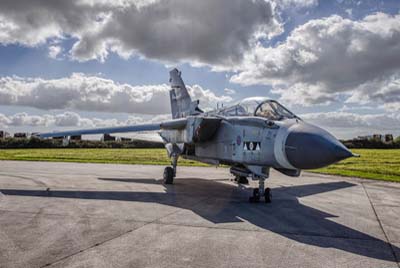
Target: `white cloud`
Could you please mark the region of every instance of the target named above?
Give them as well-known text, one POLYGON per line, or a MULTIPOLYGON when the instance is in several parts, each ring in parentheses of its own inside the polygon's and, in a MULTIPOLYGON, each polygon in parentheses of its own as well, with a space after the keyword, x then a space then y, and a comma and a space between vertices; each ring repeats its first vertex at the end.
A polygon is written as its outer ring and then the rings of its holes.
POLYGON ((39 116, 30 116, 25 113, 18 113, 14 115, 9 117, 8 118, 8 125, 17 126, 23 126, 21 125, 30 126, 43 126, 47 125, 48 119, 47 115, 43 117, 39 116))
POLYGON ((3 114, 0 114, 0 127, 14 127, 27 126, 31 127, 48 126, 51 120, 52 121, 54 122, 54 117, 52 116, 46 115, 42 116, 34 115, 28 115, 27 113, 23 112, 22 113, 18 113, 13 115, 7 116, 3 114))
POLYGON ((270 92, 272 93, 280 95, 280 100, 285 103, 292 105, 296 104, 297 105, 305 106, 309 106, 321 104, 330 104, 336 101, 337 97, 337 94, 329 93, 321 91, 321 84, 314 85, 310 85, 306 83, 296 83, 290 87, 290 89, 283 87, 277 86, 270 92))
POLYGON ((224 90, 225 94, 229 95, 233 95, 237 93, 236 92, 234 89, 226 88, 224 90))
POLYGON ((281 31, 281 26, 274 17, 274 10, 270 3, 264 0, 204 0, 200 1, 176 0, 143 0, 139 1, 127 0, 110 1, 100 0, 54 0, 50 1, 44 0, 33 1, 29 0, 14 1, 10 0, 1 0, 0 5, 0 44, 20 44, 28 46, 35 46, 46 43, 52 39, 73 38, 77 40, 73 45, 71 52, 72 58, 81 61, 93 59, 104 60, 110 52, 114 52, 125 58, 135 55, 143 56, 147 58, 176 63, 180 61, 190 62, 195 65, 207 64, 215 66, 230 66, 241 61, 244 52, 250 50, 259 39, 277 34, 281 31))
MULTIPOLYGON (((0 128, 9 130, 16 132, 44 132, 58 130, 91 128, 123 126, 147 123, 153 123, 160 122, 171 119, 170 114, 163 114, 155 116, 148 120, 141 117, 131 116, 124 120, 118 120, 113 118, 105 119, 83 117, 76 113, 72 112, 66 112, 53 115, 48 114, 40 115, 30 115, 26 113, 19 113, 8 116, 0 113, 0 128)), ((163 142, 157 132, 140 132, 136 133, 124 133, 117 136, 130 137, 136 139, 157 142, 163 142)), ((91 135, 84 137, 88 139, 98 139, 100 135, 91 135)))
MULTIPOLYGON (((127 84, 120 84, 108 79, 95 76, 90 76, 80 73, 74 73, 69 77, 49 80, 38 78, 4 77, 0 78, 0 105, 7 105, 26 106, 33 107, 44 110, 61 109, 71 109, 83 111, 114 112, 145 114, 164 114, 170 112, 169 92, 170 86, 165 84, 157 85, 152 85, 134 86, 127 84)), ((229 102, 233 99, 228 96, 218 96, 208 89, 204 89, 198 85, 187 86, 193 100, 199 99, 201 107, 207 108, 214 107, 217 102, 229 102)))
POLYGON ((54 117, 55 123, 55 125, 63 127, 66 126, 79 126, 81 123, 81 118, 78 114, 70 112, 65 112, 65 113, 57 115, 54 117))
POLYGON ((101 127, 107 127, 131 125, 160 122, 171 119, 170 114, 163 114, 157 115, 148 120, 147 120, 142 117, 130 116, 125 120, 118 120, 114 118, 105 119, 95 118, 97 117, 91 118, 83 117, 77 113, 73 112, 65 112, 57 114, 30 115, 24 112, 8 116, 0 113, 0 127, 44 127, 48 128, 55 127, 63 128, 68 127, 82 127, 86 128, 101 127))
POLYGON ((346 103, 367 104, 382 104, 382 106, 388 110, 395 110, 400 111, 400 73, 395 75, 388 77, 384 79, 376 79, 367 83, 365 83, 357 87, 350 93, 350 97, 346 101, 346 103))
POLYGON ((121 124, 121 123, 115 120, 104 120, 96 118, 88 119, 90 118, 82 118, 79 114, 72 112, 65 112, 60 114, 52 115, 48 114, 42 115, 29 115, 25 112, 7 116, 0 113, 0 127, 21 127, 25 126, 34 127, 90 127, 111 126, 121 124))
POLYGON ((5 127, 10 125, 11 124, 11 120, 6 116, 5 115, 0 113, 0 127, 5 127))
POLYGON ((301 8, 310 7, 314 7, 318 5, 318 0, 275 0, 275 3, 280 7, 284 9, 289 8, 301 8))
POLYGON ((193 85, 192 87, 188 87, 189 94, 190 94, 193 100, 195 99, 199 99, 201 104, 202 102, 207 104, 206 106, 202 106, 200 107, 209 108, 215 108, 218 102, 219 103, 228 103, 232 102, 233 99, 229 96, 221 95, 223 96, 218 96, 214 94, 211 90, 207 89, 203 89, 201 86, 197 85, 193 85))
POLYGON ((60 54, 62 51, 63 50, 61 46, 53 45, 51 46, 49 46, 48 51, 49 49, 48 54, 50 58, 57 59, 60 54))
POLYGON ((372 101, 378 100, 381 105, 391 101, 394 95, 398 98, 399 94, 398 87, 393 87, 393 76, 400 77, 400 15, 390 15, 382 13, 376 13, 358 21, 354 21, 335 15, 329 17, 309 21, 303 25, 299 26, 287 37, 286 41, 274 47, 265 47, 258 45, 254 51, 246 56, 242 70, 231 78, 232 82, 248 85, 262 84, 271 85, 281 94, 283 99, 296 103, 299 101, 305 105, 329 103, 336 100, 338 96, 345 97, 350 97, 350 101, 355 101, 359 95, 364 100, 372 101), (377 91, 383 93, 377 95, 377 91))
POLYGON ((384 114, 386 113, 376 114, 359 114, 347 112, 328 112, 326 113, 312 113, 299 115, 301 118, 308 122, 326 128, 339 136, 349 138, 354 137, 357 135, 363 135, 377 133, 391 133, 396 135, 400 135, 400 130, 398 126, 400 125, 400 114, 396 113, 384 114))

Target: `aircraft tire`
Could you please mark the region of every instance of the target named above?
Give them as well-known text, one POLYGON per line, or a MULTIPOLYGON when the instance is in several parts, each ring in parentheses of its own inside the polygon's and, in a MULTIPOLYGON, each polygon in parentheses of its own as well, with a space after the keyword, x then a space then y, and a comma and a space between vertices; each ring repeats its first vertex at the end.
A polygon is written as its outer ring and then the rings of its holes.
POLYGON ((254 188, 253 191, 253 195, 249 197, 249 202, 252 203, 258 203, 260 201, 260 197, 259 190, 258 188, 254 188))
POLYGON ((264 193, 265 203, 271 203, 272 201, 272 197, 271 190, 270 188, 266 188, 264 193))
POLYGON ((163 180, 165 184, 173 184, 174 176, 174 172, 172 167, 166 167, 164 170, 163 176, 163 180))

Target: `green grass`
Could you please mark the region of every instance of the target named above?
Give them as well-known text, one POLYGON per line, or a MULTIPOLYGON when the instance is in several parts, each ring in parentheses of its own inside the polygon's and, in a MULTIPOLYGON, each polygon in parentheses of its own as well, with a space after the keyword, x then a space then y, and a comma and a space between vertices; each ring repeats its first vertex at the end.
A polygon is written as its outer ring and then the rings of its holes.
POLYGON ((353 149, 352 152, 362 155, 360 158, 350 158, 333 165, 317 170, 313 170, 313 172, 328 174, 356 177, 371 179, 400 182, 400 149, 353 149))
MULTIPOLYGON (((0 150, 0 160, 50 161, 59 162, 105 163, 126 164, 145 164, 168 165, 169 163, 165 149, 8 149, 6 150, 0 150)), ((366 149, 356 149, 352 152, 362 155, 360 158, 351 158, 325 168, 311 171, 319 173, 347 176, 400 182, 400 150, 366 149)), ((189 160, 180 159, 179 165, 190 166, 205 166, 207 165, 189 160)))
MULTIPOLYGON (((142 164, 167 165, 170 163, 165 149, 69 149, 10 149, 0 150, 0 160, 40 161, 65 162, 96 163, 132 164, 142 164)), ((205 166, 207 165, 195 161, 180 159, 178 164, 188 166, 205 166)))

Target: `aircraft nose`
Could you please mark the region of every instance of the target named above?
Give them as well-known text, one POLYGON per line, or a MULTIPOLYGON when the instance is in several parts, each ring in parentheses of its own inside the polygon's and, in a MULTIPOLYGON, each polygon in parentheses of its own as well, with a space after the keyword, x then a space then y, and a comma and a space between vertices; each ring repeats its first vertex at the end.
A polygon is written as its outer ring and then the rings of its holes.
POLYGON ((299 169, 314 169, 324 167, 344 159, 354 156, 347 148, 334 137, 323 129, 307 124, 300 124, 290 129, 285 144, 285 150, 287 158, 291 165, 299 169))

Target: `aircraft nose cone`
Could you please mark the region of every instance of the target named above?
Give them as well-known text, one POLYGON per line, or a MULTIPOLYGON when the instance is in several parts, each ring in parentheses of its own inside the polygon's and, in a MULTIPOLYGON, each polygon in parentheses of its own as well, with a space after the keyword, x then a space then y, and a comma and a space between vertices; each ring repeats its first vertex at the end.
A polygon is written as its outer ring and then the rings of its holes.
POLYGON ((334 137, 326 131, 314 126, 306 124, 301 124, 290 130, 290 132, 286 140, 285 147, 286 156, 291 165, 299 169, 312 169, 324 167, 354 155, 341 143, 334 137))

